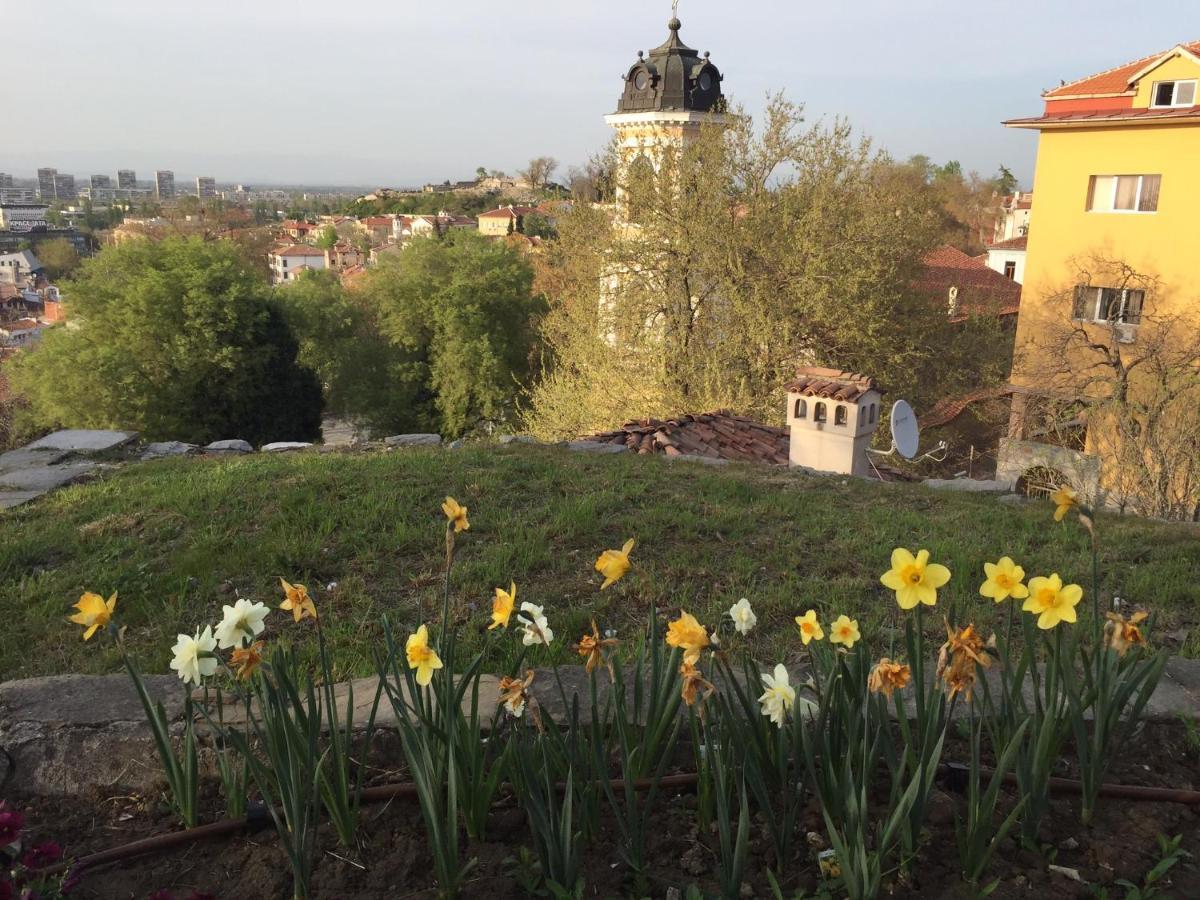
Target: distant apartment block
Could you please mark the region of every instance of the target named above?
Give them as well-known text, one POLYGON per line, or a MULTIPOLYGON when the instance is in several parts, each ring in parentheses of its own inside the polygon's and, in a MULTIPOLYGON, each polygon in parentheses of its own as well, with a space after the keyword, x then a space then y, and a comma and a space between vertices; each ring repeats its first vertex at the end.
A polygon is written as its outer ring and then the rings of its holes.
POLYGON ((197 177, 196 182, 196 196, 201 199, 215 198, 217 194, 215 178, 209 177, 197 177))
POLYGON ((137 189, 136 174, 134 170, 125 169, 117 170, 117 187, 123 189, 137 189))
POLYGON ((155 178, 156 194, 159 200, 165 200, 174 199, 176 195, 175 190, 175 185, 174 172, 169 170, 160 170, 155 172, 155 178))
POLYGON ((54 177, 54 193, 55 199, 62 201, 69 201, 77 199, 78 193, 73 175, 63 174, 56 174, 54 177))
POLYGON ((37 172, 38 184, 38 193, 40 198, 47 201, 56 199, 56 190, 55 179, 57 175, 57 169, 53 168, 39 168, 37 172))
POLYGON ((90 185, 92 189, 101 188, 112 188, 112 180, 110 176, 94 174, 90 176, 90 185))
POLYGON ((5 173, 0 173, 0 190, 9 189, 13 189, 13 178, 11 174, 5 173))

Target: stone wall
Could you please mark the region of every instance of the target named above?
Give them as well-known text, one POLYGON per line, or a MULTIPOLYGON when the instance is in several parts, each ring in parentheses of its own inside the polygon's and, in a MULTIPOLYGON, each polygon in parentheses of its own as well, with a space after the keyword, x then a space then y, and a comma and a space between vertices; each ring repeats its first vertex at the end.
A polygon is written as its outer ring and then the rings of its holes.
POLYGON ((1098 457, 1062 447, 1035 442, 1005 438, 1000 440, 996 480, 1016 482, 1028 469, 1039 467, 1050 468, 1061 472, 1074 489, 1094 505, 1101 505, 1103 498, 1100 482, 1100 461, 1098 457))

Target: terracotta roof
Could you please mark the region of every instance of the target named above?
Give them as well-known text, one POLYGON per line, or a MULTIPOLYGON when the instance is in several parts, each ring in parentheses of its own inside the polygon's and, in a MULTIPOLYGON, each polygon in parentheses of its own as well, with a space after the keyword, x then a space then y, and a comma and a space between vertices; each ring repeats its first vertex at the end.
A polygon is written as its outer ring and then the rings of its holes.
POLYGON ((872 377, 831 368, 811 366, 798 369, 796 379, 784 386, 786 391, 806 396, 833 399, 845 402, 853 402, 865 393, 872 390, 883 392, 872 377))
POLYGON ((391 227, 394 221, 394 217, 388 216, 368 216, 359 221, 366 227, 391 227))
POLYGON ((1090 110, 1062 112, 1033 117, 1007 120, 1002 124, 1019 127, 1035 127, 1041 125, 1086 125, 1096 123, 1174 120, 1191 120, 1200 118, 1200 106, 1176 108, 1163 108, 1090 110))
MULTIPOLYGON (((1059 99, 1069 97, 1091 96, 1123 93, 1129 90, 1131 79, 1146 66, 1176 49, 1171 48, 1122 65, 1060 86, 1044 93, 1044 99, 1059 99)), ((1182 45, 1190 52, 1200 55, 1200 40, 1182 45)))
POLYGON ((1027 250, 1027 236, 1020 236, 988 245, 988 250, 1004 250, 1023 251, 1027 250))
POLYGON ((1020 309, 1021 285, 988 267, 981 259, 969 256, 956 248, 946 245, 929 252, 923 258, 923 269, 914 286, 944 308, 948 308, 950 287, 957 287, 958 312, 951 320, 961 320, 970 315, 1015 315, 1020 309))
POLYGON ((628 422, 617 430, 590 436, 586 440, 626 446, 641 454, 663 454, 670 457, 693 456, 777 465, 788 465, 789 432, 725 411, 715 411, 710 413, 681 416, 664 420, 650 419, 628 422))
POLYGON ((315 247, 306 245, 292 245, 274 250, 272 252, 276 256, 325 257, 325 251, 315 247))
POLYGON ((1014 393, 1011 385, 1001 385, 980 388, 958 397, 945 398, 937 403, 931 410, 918 418, 920 428, 925 429, 938 427, 946 424, 956 418, 971 404, 982 400, 999 398, 1014 393))

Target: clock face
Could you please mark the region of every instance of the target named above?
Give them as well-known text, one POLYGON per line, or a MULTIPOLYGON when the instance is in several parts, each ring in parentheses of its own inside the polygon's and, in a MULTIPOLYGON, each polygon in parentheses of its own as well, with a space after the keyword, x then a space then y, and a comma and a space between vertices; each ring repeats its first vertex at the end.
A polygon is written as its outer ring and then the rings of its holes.
POLYGON ((644 71, 639 71, 634 78, 634 85, 637 90, 641 91, 646 89, 649 84, 649 75, 644 71))
POLYGON ((710 90, 713 84, 713 80, 711 74, 706 71, 701 73, 699 80, 699 86, 701 90, 706 92, 710 90))

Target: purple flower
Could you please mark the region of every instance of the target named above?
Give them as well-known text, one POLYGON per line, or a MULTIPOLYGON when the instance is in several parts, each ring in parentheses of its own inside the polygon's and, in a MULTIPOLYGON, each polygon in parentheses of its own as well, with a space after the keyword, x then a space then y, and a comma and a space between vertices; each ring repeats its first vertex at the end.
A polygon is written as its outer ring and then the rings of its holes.
POLYGON ((63 850, 57 842, 50 840, 35 845, 24 854, 21 861, 26 868, 35 870, 47 867, 59 861, 63 855, 63 850))
POLYGON ((13 843, 19 838, 25 823, 24 815, 19 812, 7 809, 0 803, 0 847, 4 847, 13 843))

